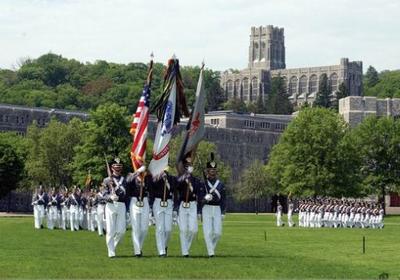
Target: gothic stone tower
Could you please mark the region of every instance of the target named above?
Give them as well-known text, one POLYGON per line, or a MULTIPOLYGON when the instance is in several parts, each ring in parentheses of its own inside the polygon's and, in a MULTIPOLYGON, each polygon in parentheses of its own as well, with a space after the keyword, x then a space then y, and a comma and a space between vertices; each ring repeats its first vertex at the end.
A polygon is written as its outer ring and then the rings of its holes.
POLYGON ((285 55, 284 32, 284 28, 275 27, 268 25, 269 26, 252 27, 250 36, 249 57, 248 68, 256 68, 266 70, 285 69, 285 55))

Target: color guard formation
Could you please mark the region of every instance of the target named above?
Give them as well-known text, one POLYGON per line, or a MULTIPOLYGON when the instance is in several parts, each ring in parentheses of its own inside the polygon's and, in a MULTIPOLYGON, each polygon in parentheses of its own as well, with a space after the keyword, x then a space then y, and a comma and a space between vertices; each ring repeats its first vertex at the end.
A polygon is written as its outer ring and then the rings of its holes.
POLYGON ((184 162, 185 173, 177 177, 164 171, 159 178, 154 178, 143 166, 133 173, 129 173, 126 177, 122 175, 122 162, 117 158, 111 163, 109 176, 105 178, 98 191, 92 190, 82 192, 79 188, 75 187, 69 192, 65 189, 56 190, 52 188, 47 194, 40 185, 33 196, 35 228, 39 229, 44 227, 45 217, 48 230, 58 228, 72 231, 83 230, 98 231, 99 236, 106 234, 106 243, 109 257, 115 257, 116 249, 124 235, 129 224, 132 229, 132 237, 133 251, 135 256, 141 257, 143 253, 143 246, 151 221, 155 221, 156 248, 160 257, 166 257, 168 253, 168 245, 173 227, 174 217, 179 227, 179 232, 182 257, 189 257, 191 245, 198 230, 198 218, 202 218, 205 243, 209 257, 214 257, 216 247, 222 233, 222 222, 225 211, 225 186, 217 177, 217 164, 213 159, 207 163, 205 171, 207 176, 202 180, 194 176, 191 158, 186 158, 184 162))

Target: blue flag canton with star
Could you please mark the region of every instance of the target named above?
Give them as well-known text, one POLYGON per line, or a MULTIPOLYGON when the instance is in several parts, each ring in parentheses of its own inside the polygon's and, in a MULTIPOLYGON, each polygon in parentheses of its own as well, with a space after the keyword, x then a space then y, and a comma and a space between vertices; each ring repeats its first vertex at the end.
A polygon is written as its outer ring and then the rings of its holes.
POLYGON ((150 99, 150 93, 151 91, 149 85, 145 85, 144 90, 143 88, 142 96, 144 96, 144 106, 149 107, 150 99))

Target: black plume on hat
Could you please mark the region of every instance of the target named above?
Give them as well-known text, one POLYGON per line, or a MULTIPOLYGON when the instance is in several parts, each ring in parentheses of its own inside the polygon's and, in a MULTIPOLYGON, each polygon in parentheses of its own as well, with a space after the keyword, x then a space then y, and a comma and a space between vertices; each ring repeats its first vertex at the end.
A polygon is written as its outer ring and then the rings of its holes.
POLYGON ((217 164, 215 160, 214 154, 212 151, 210 154, 210 161, 207 162, 207 166, 205 167, 210 168, 217 168, 217 164))

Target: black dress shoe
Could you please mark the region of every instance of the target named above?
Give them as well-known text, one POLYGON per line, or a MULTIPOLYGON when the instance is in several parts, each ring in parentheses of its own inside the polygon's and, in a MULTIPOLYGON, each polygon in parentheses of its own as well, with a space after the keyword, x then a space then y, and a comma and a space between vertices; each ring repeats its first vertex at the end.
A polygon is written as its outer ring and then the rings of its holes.
POLYGON ((209 255, 209 258, 214 258, 214 255, 209 255))
POLYGON ((188 253, 187 255, 183 255, 184 258, 188 258, 189 257, 188 253))
POLYGON ((166 257, 166 254, 160 254, 159 257, 163 257, 162 258, 166 257))
POLYGON ((136 254, 134 255, 138 258, 142 257, 142 254, 136 254))

